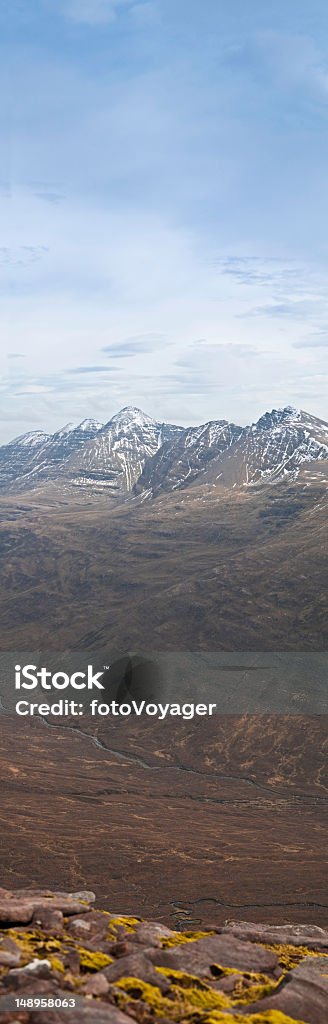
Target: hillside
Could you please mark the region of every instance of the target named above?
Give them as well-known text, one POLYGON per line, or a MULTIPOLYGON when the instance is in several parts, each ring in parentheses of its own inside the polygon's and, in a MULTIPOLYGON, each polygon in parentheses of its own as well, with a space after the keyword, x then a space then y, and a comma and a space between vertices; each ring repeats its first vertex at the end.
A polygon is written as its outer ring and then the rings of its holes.
POLYGON ((327 649, 327 489, 321 477, 313 475, 310 484, 304 470, 294 482, 287 480, 272 487, 254 487, 222 492, 219 486, 195 484, 175 494, 163 494, 152 501, 112 507, 104 500, 88 505, 51 503, 29 494, 22 499, 4 497, 0 502, 0 545, 2 565, 2 584, 0 593, 1 649, 112 648, 120 650, 278 650, 322 651, 327 649))

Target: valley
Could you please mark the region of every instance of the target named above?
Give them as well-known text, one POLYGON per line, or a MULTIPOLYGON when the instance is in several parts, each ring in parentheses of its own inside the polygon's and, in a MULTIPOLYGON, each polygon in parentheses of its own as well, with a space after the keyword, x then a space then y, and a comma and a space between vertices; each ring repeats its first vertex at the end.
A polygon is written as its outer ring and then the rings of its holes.
POLYGON ((38 887, 57 883, 71 891, 92 888, 103 907, 114 912, 150 916, 175 927, 198 927, 216 925, 231 917, 275 923, 285 921, 326 923, 328 906, 326 876, 327 787, 324 780, 327 717, 247 716, 217 716, 214 724, 205 719, 195 727, 187 722, 174 725, 133 722, 101 725, 96 731, 102 745, 93 743, 94 723, 85 721, 86 737, 73 725, 72 732, 64 724, 48 728, 34 720, 27 723, 6 715, 0 717, 1 840, 0 865, 2 884, 14 888, 28 884, 38 887))

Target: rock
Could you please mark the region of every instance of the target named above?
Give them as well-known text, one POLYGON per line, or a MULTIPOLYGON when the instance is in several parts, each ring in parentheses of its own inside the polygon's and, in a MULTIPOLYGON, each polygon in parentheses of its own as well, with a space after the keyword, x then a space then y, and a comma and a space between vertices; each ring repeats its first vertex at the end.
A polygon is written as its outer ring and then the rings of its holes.
POLYGON ((33 902, 26 900, 21 900, 0 896, 0 924, 24 924, 29 923, 32 919, 34 910, 34 906, 33 902))
POLYGON ((64 966, 75 976, 80 973, 80 955, 77 949, 70 949, 64 958, 64 966))
POLYGON ((313 956, 305 957, 286 977, 290 978, 290 976, 298 978, 303 977, 312 979, 317 977, 325 979, 325 985, 328 986, 328 955, 326 956, 313 956))
POLYGON ((98 972, 94 977, 89 977, 82 987, 83 992, 87 995, 98 997, 106 995, 108 993, 110 986, 108 981, 105 976, 102 972, 98 972))
POLYGON ((115 958, 117 958, 128 955, 130 953, 138 952, 137 943, 129 943, 123 940, 121 941, 111 943, 110 948, 110 955, 115 958))
MULTIPOLYGON (((140 943, 132 941, 121 940, 116 942, 111 943, 108 948, 110 954, 115 960, 123 956, 134 955, 134 954, 138 955, 144 950, 140 943)), ((148 944, 146 948, 150 948, 148 944)))
POLYGON ((14 967, 18 966, 21 960, 21 951, 17 944, 9 937, 7 937, 0 943, 0 966, 14 967))
POLYGON ((53 910, 59 910, 66 916, 78 914, 85 912, 87 908, 81 901, 76 900, 69 896, 54 894, 51 900, 49 899, 40 900, 40 898, 35 901, 34 907, 35 911, 39 913, 49 907, 53 910))
POLYGON ((81 932, 84 932, 85 935, 88 930, 90 938, 108 938, 110 921, 109 916, 100 911, 94 910, 88 911, 88 908, 85 908, 86 913, 82 916, 74 917, 67 923, 67 931, 75 933, 77 928, 81 928, 81 932))
POLYGON ((7 968, 16 967, 19 963, 20 959, 20 955, 17 953, 10 953, 5 949, 0 949, 0 967, 9 967, 7 968))
POLYGON ((93 903, 96 899, 96 894, 91 891, 86 890, 86 891, 83 890, 78 892, 70 893, 69 896, 74 899, 89 903, 93 903))
POLYGON ((46 911, 60 911, 67 916, 85 912, 88 910, 88 901, 82 902, 67 893, 52 892, 48 890, 18 890, 14 893, 8 890, 0 889, 0 924, 27 924, 32 920, 34 913, 39 916, 46 911))
POLYGON ((187 942, 175 948, 156 952, 148 951, 148 956, 155 965, 181 970, 207 978, 215 977, 215 965, 232 968, 243 971, 255 971, 279 977, 281 973, 277 956, 273 953, 252 943, 242 941, 231 935, 214 935, 191 942, 187 942))
POLYGON ((236 987, 240 981, 241 975, 237 973, 236 974, 232 973, 227 976, 223 976, 215 982, 215 991, 222 992, 228 994, 233 993, 236 987))
POLYGON ((293 925, 271 926, 263 924, 255 924, 247 922, 243 922, 227 921, 221 930, 221 934, 231 934, 243 940, 273 944, 290 944, 296 946, 305 946, 310 949, 328 949, 328 931, 320 927, 313 925, 293 925))
POLYGON ((0 948, 0 967, 4 966, 10 968, 14 968, 19 964, 20 960, 20 956, 11 953, 0 948))
POLYGON ((20 968, 16 968, 11 970, 3 977, 2 982, 4 987, 14 990, 22 988, 31 983, 36 979, 45 979, 50 980, 52 976, 51 971, 51 964, 49 960, 45 959, 43 960, 35 958, 35 959, 26 965, 20 968))
POLYGON ((79 917, 73 917, 71 921, 67 924, 67 930, 73 935, 79 936, 84 938, 89 934, 91 930, 91 926, 90 922, 79 917))
POLYGON ((170 990, 170 986, 164 976, 157 972, 155 968, 143 951, 139 953, 120 958, 103 970, 103 974, 110 983, 114 983, 124 977, 135 977, 152 985, 156 985, 160 989, 162 993, 166 993, 170 990))
POLYGON ((62 934, 64 925, 64 919, 62 911, 53 909, 46 907, 34 912, 32 922, 36 927, 40 927, 46 934, 51 934, 55 936, 62 934))
POLYGON ((133 937, 136 942, 149 946, 161 947, 161 939, 168 937, 174 937, 175 933, 170 929, 159 923, 153 922, 141 922, 135 927, 135 932, 133 937))
POLYGON ((247 1013, 265 1012, 270 1010, 279 1011, 304 1024, 327 1024, 328 1014, 328 958, 310 958, 303 960, 299 966, 288 973, 284 978, 274 994, 248 1006, 247 1013))

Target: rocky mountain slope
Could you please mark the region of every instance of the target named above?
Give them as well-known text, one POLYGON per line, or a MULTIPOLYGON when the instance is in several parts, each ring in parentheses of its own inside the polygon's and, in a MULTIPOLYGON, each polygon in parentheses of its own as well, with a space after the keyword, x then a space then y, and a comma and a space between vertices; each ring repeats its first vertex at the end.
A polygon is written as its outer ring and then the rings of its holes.
POLYGON ((205 479, 208 467, 227 454, 242 437, 243 433, 242 428, 224 421, 206 423, 198 427, 191 427, 186 430, 177 438, 166 441, 152 458, 147 461, 134 490, 136 494, 144 492, 148 495, 155 496, 162 491, 169 492, 189 485, 201 477, 205 479))
POLYGON ((96 420, 87 419, 78 425, 68 424, 53 435, 49 435, 39 432, 31 432, 18 437, 7 445, 0 447, 0 490, 5 491, 34 488, 44 481, 50 480, 60 474, 67 460, 87 445, 90 440, 96 436, 102 425, 96 420))
POLYGON ((178 439, 164 445, 146 464, 137 486, 137 492, 146 491, 154 496, 164 492, 182 489, 194 482, 215 483, 228 488, 262 483, 273 483, 283 479, 296 479, 302 468, 328 461, 328 424, 301 411, 287 407, 266 414, 250 427, 241 428, 225 422, 208 424, 199 428, 191 428, 178 439))
POLYGON ((326 1024, 328 1007, 328 932, 316 926, 286 925, 280 927, 231 921, 220 927, 215 924, 205 932, 176 932, 157 922, 93 909, 94 894, 89 892, 66 893, 35 889, 8 891, 1 889, 0 894, 0 1008, 3 1023, 60 1024, 64 1018, 70 1024, 167 1024, 229 1024, 326 1024))
POLYGON ((27 434, 0 448, 0 492, 5 494, 26 491, 34 492, 51 485, 53 495, 81 498, 103 495, 122 500, 132 495, 143 499, 188 488, 194 484, 215 484, 228 489, 297 478, 304 469, 310 470, 326 479, 328 462, 328 424, 304 412, 289 407, 264 414, 254 425, 243 427, 220 420, 188 428, 158 422, 132 406, 117 413, 105 426, 93 420, 86 420, 77 426, 69 424, 52 436, 36 432, 27 434))
POLYGON ((159 423, 135 408, 124 408, 105 425, 89 418, 76 426, 69 424, 52 436, 36 432, 23 435, 7 445, 0 448, 0 491, 7 493, 12 491, 33 490, 55 480, 59 491, 69 488, 89 493, 101 493, 105 490, 115 496, 121 496, 130 491, 140 476, 145 463, 162 444, 179 437, 183 429, 169 424, 159 423))
POLYGON ((90 439, 81 449, 72 453, 63 467, 65 479, 75 486, 84 489, 105 489, 115 496, 121 496, 132 491, 134 484, 138 481, 144 466, 161 446, 172 441, 182 433, 184 429, 168 424, 160 424, 137 409, 127 407, 116 415, 90 439))

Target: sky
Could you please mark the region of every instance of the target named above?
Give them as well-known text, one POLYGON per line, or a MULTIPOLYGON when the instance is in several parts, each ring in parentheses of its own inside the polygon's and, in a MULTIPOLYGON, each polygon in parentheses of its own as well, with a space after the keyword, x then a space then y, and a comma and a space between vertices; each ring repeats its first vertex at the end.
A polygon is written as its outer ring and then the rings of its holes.
POLYGON ((190 424, 225 418, 239 424, 253 423, 265 410, 292 404, 327 420, 328 288, 328 11, 326 0, 201 0, 27 0, 0 0, 0 401, 0 444, 30 429, 53 431, 67 422, 93 416, 105 422, 124 405, 136 405, 159 420, 190 424))

